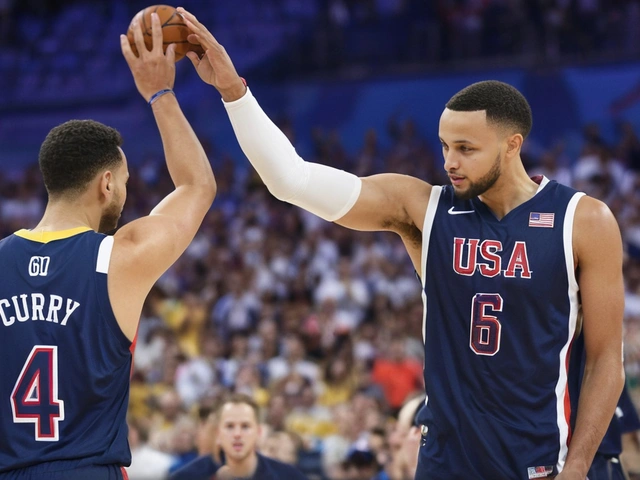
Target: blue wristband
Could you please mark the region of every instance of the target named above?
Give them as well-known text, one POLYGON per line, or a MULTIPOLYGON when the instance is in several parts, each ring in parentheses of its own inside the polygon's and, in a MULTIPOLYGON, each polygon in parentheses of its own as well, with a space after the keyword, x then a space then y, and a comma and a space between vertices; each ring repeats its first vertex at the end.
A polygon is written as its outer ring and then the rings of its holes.
POLYGON ((172 89, 162 89, 151 96, 150 100, 148 102, 149 105, 151 105, 162 96, 168 93, 171 93, 175 95, 175 94, 172 89))

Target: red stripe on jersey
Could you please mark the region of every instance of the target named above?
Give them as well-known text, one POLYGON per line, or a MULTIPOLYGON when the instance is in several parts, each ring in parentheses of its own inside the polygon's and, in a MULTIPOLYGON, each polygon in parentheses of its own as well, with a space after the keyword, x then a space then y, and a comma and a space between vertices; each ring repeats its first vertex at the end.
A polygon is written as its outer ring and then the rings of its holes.
MULTIPOLYGON (((567 441, 567 445, 569 445, 571 441, 572 433, 570 420, 571 416, 571 408, 570 395, 568 385, 565 389, 564 401, 565 417, 568 429, 567 441)), ((569 363, 570 355, 573 343, 573 339, 568 348, 566 357, 565 362, 565 367, 567 378, 568 380, 569 368, 569 363)))
POLYGON ((131 379, 133 373, 134 367, 134 358, 135 350, 137 342, 138 331, 137 330, 129 350, 131 354, 132 358, 132 359, 130 371, 130 377, 131 379))
POLYGON ((121 472, 123 476, 123 480, 129 480, 129 478, 127 472, 124 467, 121 467, 121 472))

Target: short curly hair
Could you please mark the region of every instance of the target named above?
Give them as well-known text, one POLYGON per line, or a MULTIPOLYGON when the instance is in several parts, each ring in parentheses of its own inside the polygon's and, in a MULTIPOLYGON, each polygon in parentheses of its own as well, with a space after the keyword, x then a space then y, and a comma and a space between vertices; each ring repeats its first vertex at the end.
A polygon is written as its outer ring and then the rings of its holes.
POLYGON ((532 112, 529 104, 523 95, 514 87, 505 83, 493 80, 474 83, 463 89, 454 95, 446 104, 446 108, 455 111, 486 111, 487 122, 505 127, 515 133, 520 133, 525 139, 532 129, 532 112))
POLYGON ((118 166, 123 160, 122 155, 118 147, 122 146, 122 138, 119 132, 113 128, 92 120, 71 120, 53 128, 48 134, 41 146, 39 154, 39 164, 45 186, 49 194, 53 196, 77 194, 84 190, 91 180, 101 171, 118 166))

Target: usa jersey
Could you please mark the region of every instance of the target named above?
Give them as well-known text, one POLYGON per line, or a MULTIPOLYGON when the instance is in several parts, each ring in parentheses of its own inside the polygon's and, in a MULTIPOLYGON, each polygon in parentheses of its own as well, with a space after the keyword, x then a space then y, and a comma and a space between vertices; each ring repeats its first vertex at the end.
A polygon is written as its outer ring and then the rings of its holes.
POLYGON ((128 403, 130 369, 132 364, 131 343, 121 330, 112 311, 107 290, 107 275, 113 239, 85 228, 80 228, 59 232, 37 234, 22 230, 0 241, 0 349, 3 359, 0 371, 0 472, 61 460, 66 466, 79 467, 90 465, 130 465, 130 452, 127 439, 126 414, 128 403))
POLYGON ((500 220, 477 198, 466 200, 457 199, 451 186, 433 187, 424 221, 421 274, 423 284, 425 361, 424 376, 428 401, 419 421, 427 425, 428 434, 421 450, 417 479, 442 480, 469 479, 508 480, 552 477, 563 469, 571 433, 570 394, 568 384, 569 352, 577 330, 579 304, 572 245, 574 212, 582 194, 540 176, 540 186, 534 197, 512 210, 500 220))

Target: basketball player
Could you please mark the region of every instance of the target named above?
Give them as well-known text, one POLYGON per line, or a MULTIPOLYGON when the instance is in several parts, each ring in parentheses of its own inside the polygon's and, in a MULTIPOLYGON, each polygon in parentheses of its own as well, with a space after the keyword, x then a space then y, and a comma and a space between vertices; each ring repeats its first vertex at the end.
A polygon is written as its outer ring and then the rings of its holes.
POLYGON ((234 394, 220 404, 213 415, 213 420, 216 424, 214 446, 222 451, 225 459, 225 465, 221 465, 214 459, 213 455, 204 455, 199 457, 175 472, 170 476, 170 480, 209 480, 215 477, 218 480, 237 479, 276 480, 286 479, 293 480, 305 480, 305 476, 295 467, 257 453, 256 449, 261 432, 259 421, 259 409, 257 405, 249 396, 242 394, 234 394))
POLYGON ((153 111, 163 142, 166 160, 175 188, 148 216, 129 223, 111 237, 103 234, 115 229, 126 198, 127 160, 120 147, 122 140, 118 131, 92 120, 73 120, 51 129, 41 147, 39 161, 49 200, 43 217, 33 230, 20 230, 0 242, 0 348, 3 358, 0 374, 0 479, 49 480, 114 480, 126 477, 121 468, 131 463, 125 422, 133 348, 142 305, 153 284, 185 250, 198 229, 215 196, 216 183, 204 151, 171 92, 175 76, 173 45, 163 54, 160 23, 155 13, 152 20, 153 48, 147 51, 139 24, 135 30, 135 41, 140 57, 135 57, 125 36, 121 37, 122 50, 138 89, 153 111))
POLYGON ((497 81, 480 82, 463 89, 450 99, 440 117, 439 133, 449 185, 438 187, 408 176, 387 173, 362 179, 343 171, 304 161, 265 113, 237 73, 225 50, 195 17, 182 9, 194 36, 206 50, 205 56, 188 55, 202 79, 219 90, 241 147, 274 196, 348 228, 367 231, 384 230, 399 233, 423 285, 425 360, 424 376, 428 399, 425 422, 429 432, 420 453, 416 478, 433 480, 554 478, 584 480, 595 453, 613 415, 623 385, 622 346, 623 293, 621 236, 613 215, 603 203, 542 177, 528 178, 519 153, 532 125, 529 103, 515 88, 497 81), (567 376, 570 347, 577 331, 583 335, 586 349, 586 366, 576 421, 572 422, 567 376))

